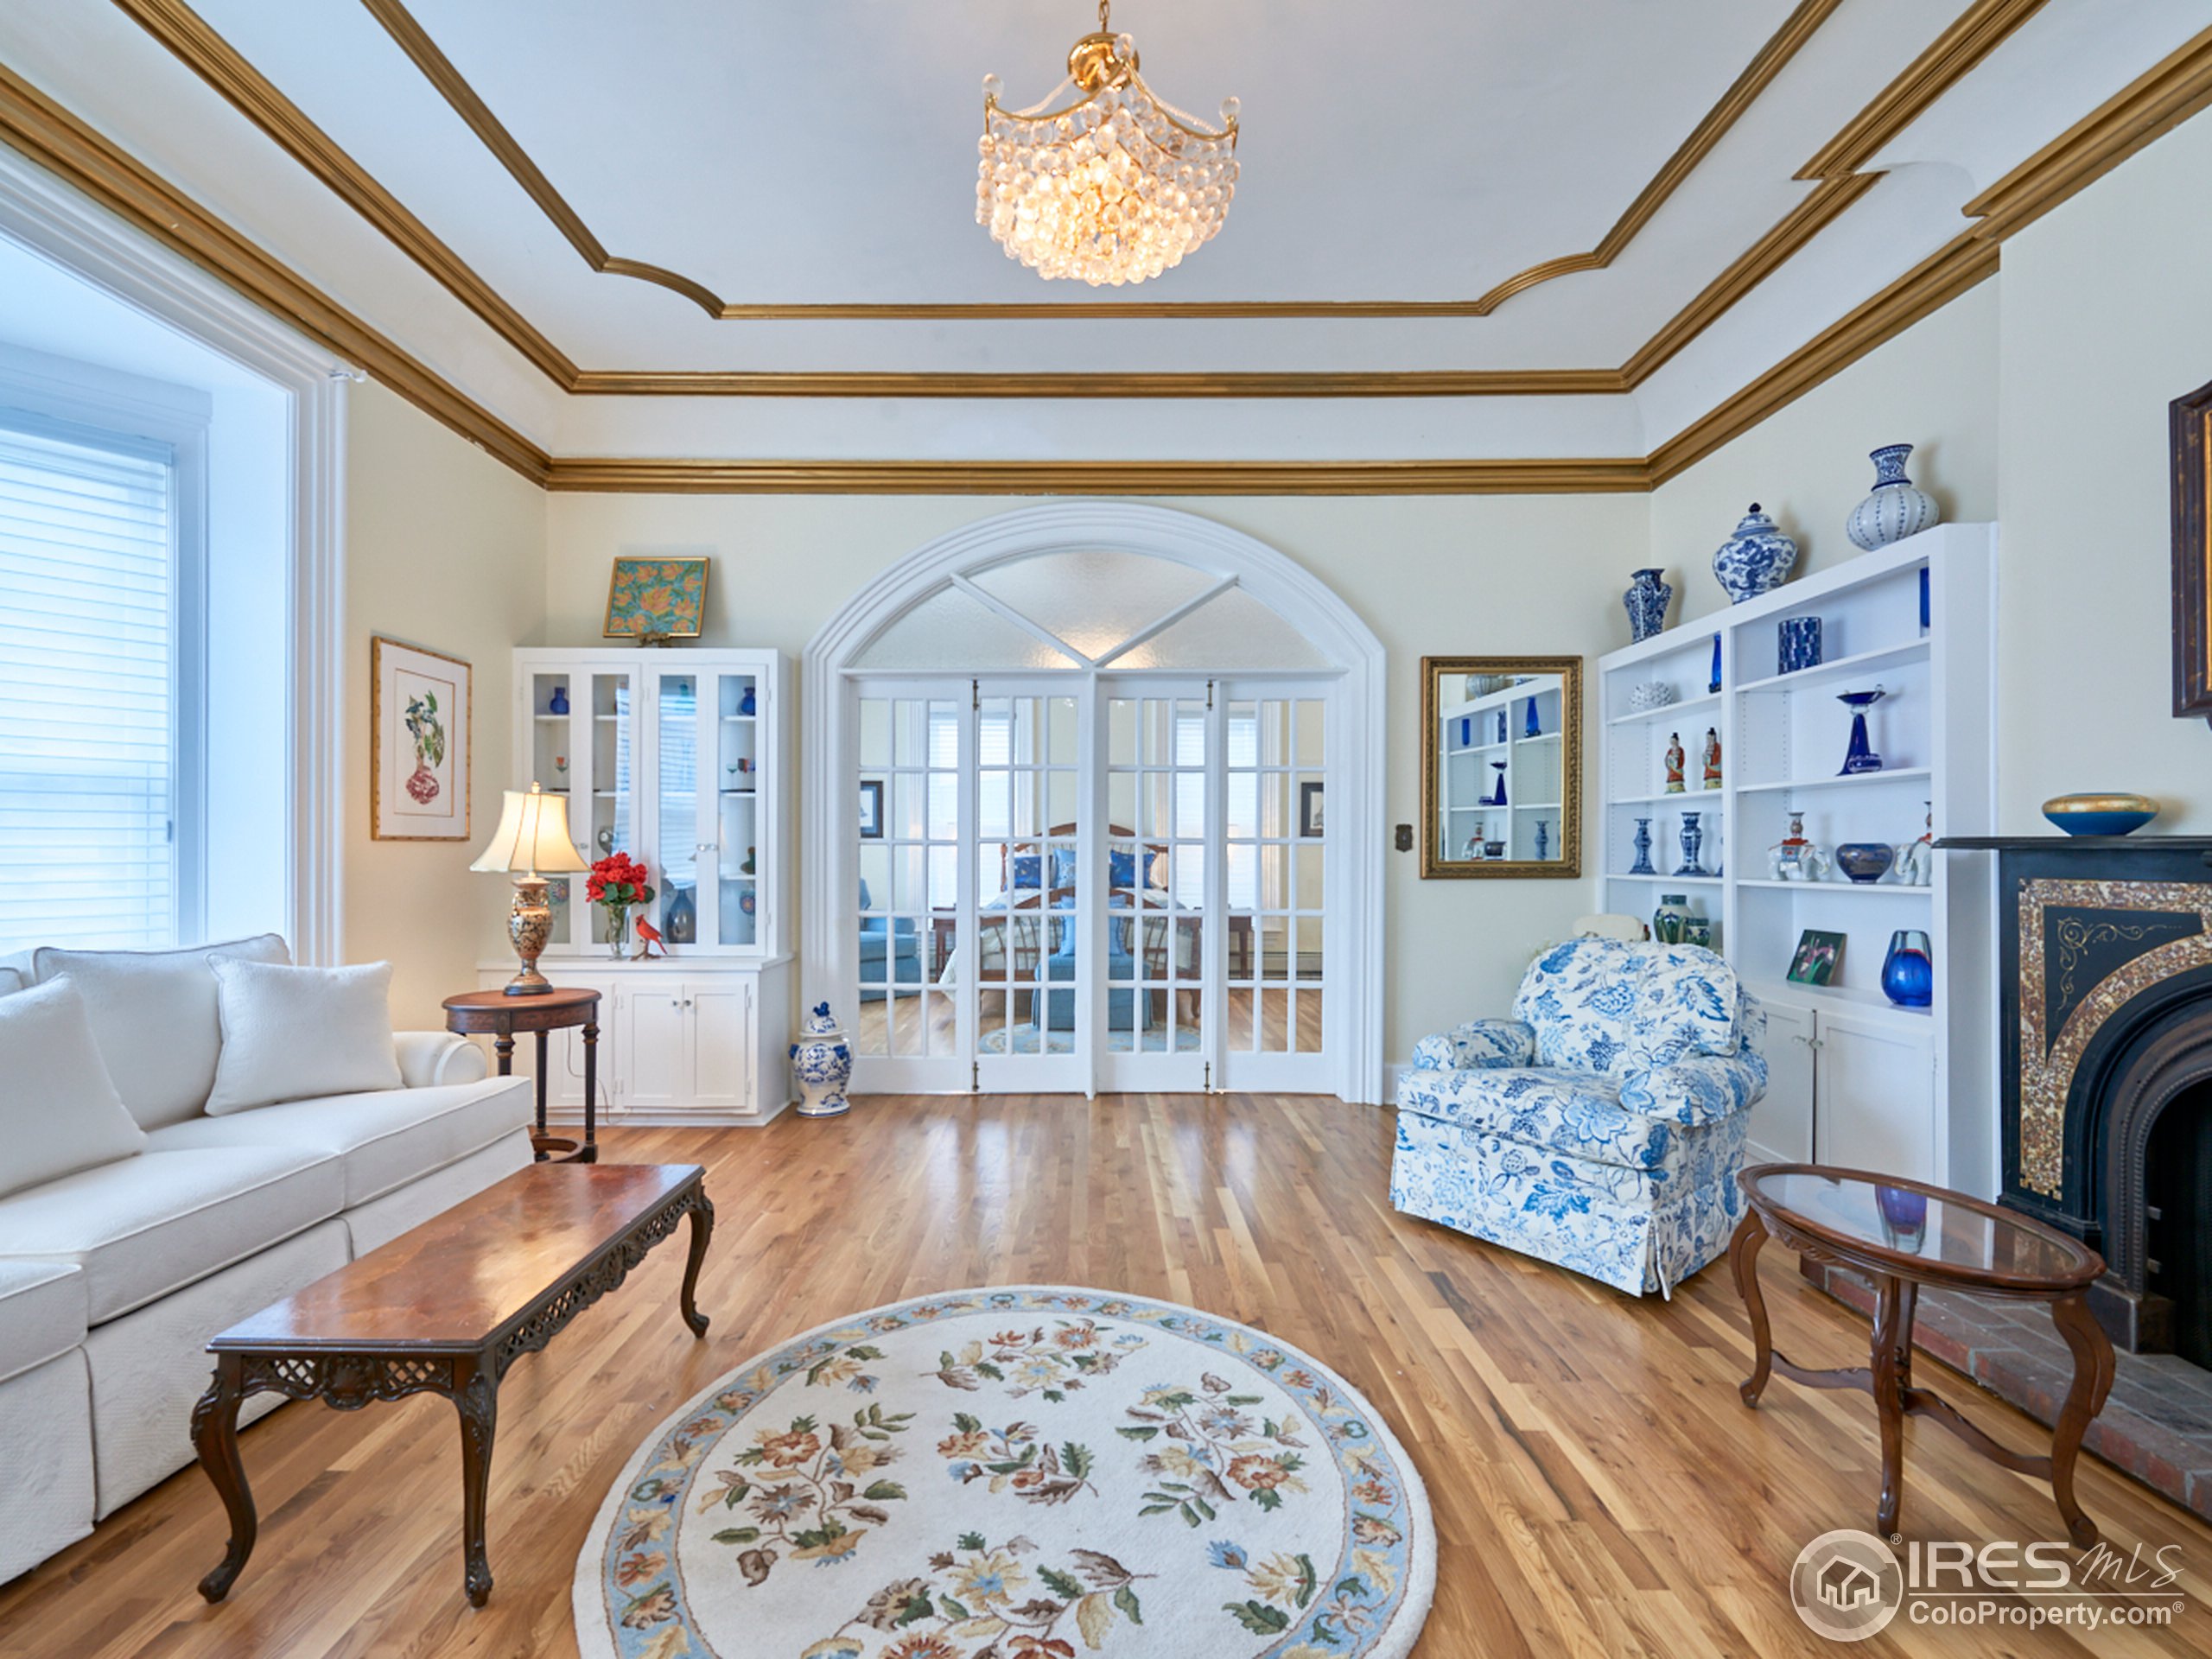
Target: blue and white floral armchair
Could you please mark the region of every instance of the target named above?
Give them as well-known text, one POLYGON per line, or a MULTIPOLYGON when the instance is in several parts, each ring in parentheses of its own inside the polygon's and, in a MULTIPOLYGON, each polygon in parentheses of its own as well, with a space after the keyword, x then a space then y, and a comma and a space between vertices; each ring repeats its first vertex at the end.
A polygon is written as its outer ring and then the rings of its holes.
POLYGON ((1735 1176, 1743 1161, 1749 1109, 1766 1090, 1765 1012, 1721 957, 1703 948, 1580 938, 1549 950, 1528 969, 1509 1020, 1479 1020, 1420 1042, 1400 1085, 1391 1198, 1396 1208, 1583 1274, 1630 1294, 1664 1293, 1723 1253, 1741 1211, 1735 1176))

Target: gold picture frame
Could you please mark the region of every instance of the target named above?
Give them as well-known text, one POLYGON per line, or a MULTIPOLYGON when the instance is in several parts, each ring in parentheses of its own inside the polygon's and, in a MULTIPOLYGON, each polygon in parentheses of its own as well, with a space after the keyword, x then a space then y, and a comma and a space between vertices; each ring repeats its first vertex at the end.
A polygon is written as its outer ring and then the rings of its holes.
POLYGON ((467 842, 469 836, 472 804, 473 670, 467 661, 383 636, 372 636, 371 839, 377 841, 467 842))
POLYGON ((707 555, 622 554, 613 559, 603 632, 604 638, 632 639, 648 646, 702 636, 711 556, 707 555))
MULTIPOLYGON (((1581 874, 1582 659, 1579 657, 1424 657, 1421 660, 1421 879, 1580 878, 1581 874), (1516 803, 1492 809, 1485 798, 1471 804, 1447 799, 1454 786, 1446 781, 1443 690, 1448 684, 1463 690, 1469 678, 1506 682, 1484 696, 1507 696, 1508 726, 1522 710, 1508 694, 1516 693, 1516 681, 1558 682, 1557 798, 1522 807, 1530 823, 1557 817, 1557 838, 1541 859, 1530 855, 1534 835, 1523 835, 1517 822, 1494 842, 1502 850, 1484 856, 1465 857, 1458 843, 1447 842, 1446 813, 1465 817, 1479 812, 1488 835, 1491 812, 1511 814, 1516 803)), ((1510 728, 1503 743, 1513 746, 1530 741, 1510 728)), ((1500 710, 1487 709, 1478 718, 1494 718, 1500 710)), ((1545 684, 1537 695, 1548 696, 1551 687, 1545 684)))

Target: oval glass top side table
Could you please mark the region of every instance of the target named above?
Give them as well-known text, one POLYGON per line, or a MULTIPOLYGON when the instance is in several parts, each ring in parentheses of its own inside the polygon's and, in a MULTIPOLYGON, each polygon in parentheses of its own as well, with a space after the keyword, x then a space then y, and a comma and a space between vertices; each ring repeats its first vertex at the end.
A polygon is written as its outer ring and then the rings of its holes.
POLYGON ((1902 1500, 1904 1420, 1913 1415, 1930 1417, 2000 1466, 2051 1481, 2057 1507, 2077 1549, 2095 1544, 2099 1529, 2075 1502, 2072 1478, 2083 1433, 2105 1403, 2115 1374, 2113 1348, 2087 1306, 2086 1290, 2106 1270, 2102 1257, 2082 1243, 2025 1217, 1955 1192, 1901 1178, 1808 1164, 1766 1164, 1744 1169, 1737 1177, 1748 1205, 1728 1252, 1735 1284, 1748 1309, 1756 1351, 1754 1371, 1739 1389, 1746 1406, 1755 1407, 1773 1372, 1812 1389, 1864 1389, 1874 1396, 1879 1417, 1883 1465, 1877 1529, 1885 1537, 1896 1532, 1902 1500), (1967 1292, 1979 1297, 2046 1302, 2073 1358, 2073 1378, 2056 1424, 2050 1456, 2029 1456, 2003 1446, 1912 1378, 1912 1329, 1918 1290, 1923 1285, 1967 1292), (1774 1351, 1756 1270, 1757 1255, 1769 1237, 1814 1260, 1849 1268, 1869 1277, 1876 1291, 1869 1369, 1808 1370, 1774 1351))

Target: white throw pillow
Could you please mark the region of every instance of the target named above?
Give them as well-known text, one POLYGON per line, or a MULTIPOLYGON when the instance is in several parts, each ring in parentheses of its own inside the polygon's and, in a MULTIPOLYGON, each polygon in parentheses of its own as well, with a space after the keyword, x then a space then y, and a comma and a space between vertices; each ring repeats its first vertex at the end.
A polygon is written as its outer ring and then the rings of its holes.
POLYGON ((0 1195, 17 1192, 79 1171, 136 1155, 143 1149, 147 1137, 124 1107, 98 1048, 84 998, 72 981, 63 979, 0 999, 0 1195))
POLYGON ((390 963, 327 969, 270 964, 218 956, 210 959, 218 982, 222 1043, 214 1084, 204 1108, 208 1116, 220 1116, 286 1101, 397 1089, 403 1085, 387 1001, 392 972, 390 963))
POLYGON ((11 967, 0 966, 0 997, 10 995, 25 988, 25 981, 20 970, 11 967))
POLYGON ((164 952, 79 951, 48 946, 35 952, 33 981, 42 984, 67 973, 82 993, 96 1039, 117 1090, 140 1127, 150 1130, 198 1116, 213 1084, 221 1040, 215 977, 207 960, 211 953, 260 962, 289 963, 289 950, 281 935, 272 935, 164 952))

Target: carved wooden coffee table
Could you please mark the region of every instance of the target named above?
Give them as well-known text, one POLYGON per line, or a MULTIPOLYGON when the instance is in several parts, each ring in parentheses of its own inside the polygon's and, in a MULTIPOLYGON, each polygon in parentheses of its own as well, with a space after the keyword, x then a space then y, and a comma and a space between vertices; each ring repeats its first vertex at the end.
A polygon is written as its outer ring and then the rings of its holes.
POLYGON ((465 1592, 473 1605, 484 1605, 493 1585, 486 1549, 486 1506, 499 1381, 516 1359, 543 1348, 582 1310, 612 1290, 689 1216, 690 1247, 680 1296, 683 1316, 696 1337, 709 1328, 694 1300, 714 1217, 699 1166, 603 1166, 563 1163, 531 1166, 215 1337, 208 1348, 217 1357, 213 1381, 191 1416, 194 1448, 227 1509, 232 1533, 225 1558, 198 1586, 209 1602, 221 1601, 249 1559, 258 1525, 237 1440, 239 1404, 261 1391, 323 1402, 343 1411, 427 1391, 453 1399, 461 1427, 465 1592))
POLYGON ((2097 1541, 2098 1529, 2075 1500, 2074 1470, 2083 1433, 2104 1404, 2114 1378, 2113 1350, 2088 1306, 2086 1290, 2106 1269, 2101 1257, 2085 1245, 2025 1217, 1959 1192, 1901 1178, 1815 1165, 1770 1164, 1745 1168, 1737 1178, 1749 1205, 1728 1251, 1736 1286, 1748 1306, 1756 1350, 1754 1371, 1739 1389, 1746 1406, 1755 1406, 1774 1370, 1808 1388, 1866 1389, 1878 1405, 1883 1461, 1877 1527, 1885 1536, 1896 1531, 1902 1499, 1904 1421, 1909 1415, 1929 1416, 1986 1457, 2010 1470, 2049 1479, 2074 1546, 2086 1550, 2097 1541), (1918 1288, 1926 1284, 1982 1297, 2046 1303, 2074 1360, 2074 1373, 2047 1457, 2020 1454, 1995 1441, 1933 1392, 1912 1383, 1912 1332, 1918 1288), (1853 1269, 1872 1280, 1877 1292, 1869 1369, 1808 1370, 1773 1351, 1756 1268, 1758 1253, 1770 1236, 1805 1256, 1853 1269))

